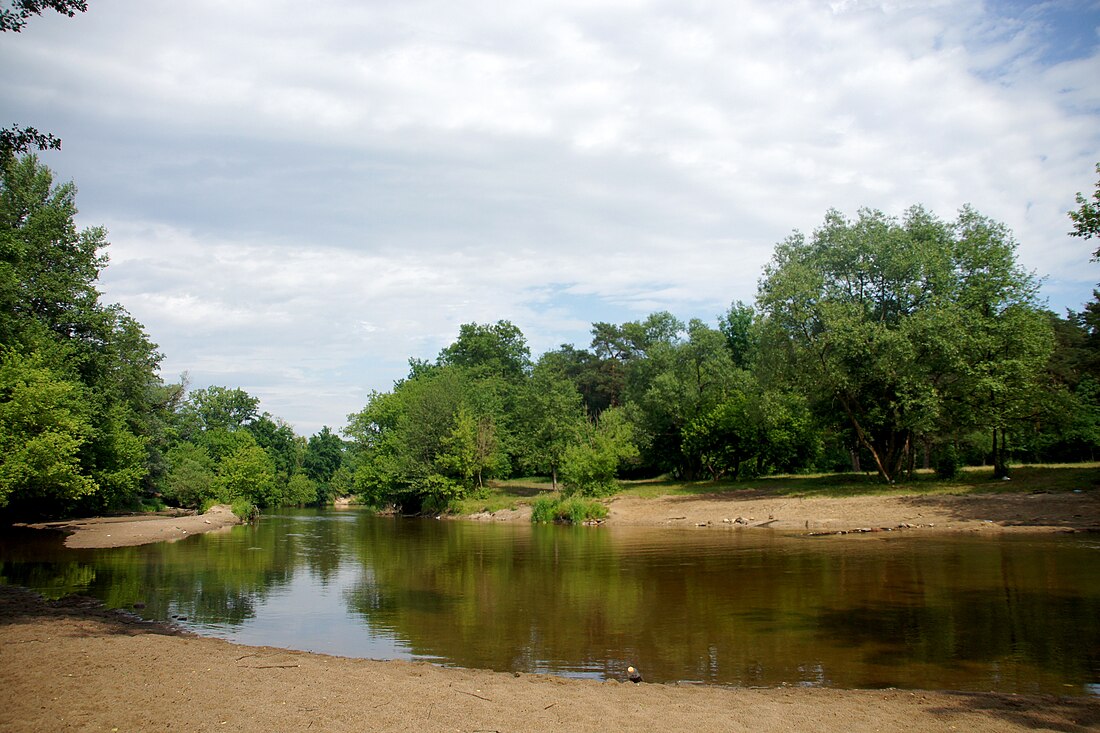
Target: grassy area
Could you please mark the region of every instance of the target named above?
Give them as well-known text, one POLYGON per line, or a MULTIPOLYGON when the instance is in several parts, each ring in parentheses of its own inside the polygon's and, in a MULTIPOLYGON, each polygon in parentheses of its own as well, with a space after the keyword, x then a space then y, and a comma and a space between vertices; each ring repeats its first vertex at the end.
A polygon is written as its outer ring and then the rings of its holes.
POLYGON ((1070 491, 1075 489, 1088 490, 1100 487, 1100 463, 1016 466, 1011 469, 1011 480, 994 480, 992 467, 970 467, 962 469, 956 478, 948 481, 939 480, 933 471, 921 471, 911 480, 889 485, 881 483, 877 476, 851 473, 802 475, 783 475, 737 481, 701 482, 687 482, 658 479, 623 483, 621 493, 645 498, 660 496, 685 496, 732 492, 750 492, 762 495, 801 497, 819 496, 832 497, 883 495, 999 493, 1024 493, 1038 491, 1070 491))
POLYGON ((462 515, 472 514, 480 512, 493 512, 505 509, 515 509, 522 505, 530 505, 540 496, 551 492, 552 488, 549 479, 534 477, 491 482, 473 495, 450 503, 451 512, 462 515))
MULTIPOLYGON (((922 471, 912 480, 889 485, 882 484, 875 475, 844 473, 840 474, 782 475, 736 481, 709 481, 689 482, 661 479, 622 482, 619 494, 651 498, 661 496, 687 496, 746 491, 750 496, 837 497, 879 495, 945 494, 1057 492, 1100 489, 1100 463, 1073 464, 1014 466, 1011 471, 1011 480, 994 480, 992 467, 970 467, 962 469, 954 480, 940 481, 932 471, 922 471)), ((541 496, 552 495, 549 478, 531 477, 493 482, 475 496, 452 502, 451 511, 461 515, 510 509, 532 504, 541 496)))

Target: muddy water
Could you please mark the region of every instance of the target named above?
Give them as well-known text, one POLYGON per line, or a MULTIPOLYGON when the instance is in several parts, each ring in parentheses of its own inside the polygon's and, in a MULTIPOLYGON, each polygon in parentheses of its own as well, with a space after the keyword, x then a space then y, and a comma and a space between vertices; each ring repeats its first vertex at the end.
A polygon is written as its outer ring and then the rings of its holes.
POLYGON ((176 618, 198 632, 238 641, 353 656, 420 659, 448 665, 621 679, 628 663, 640 668, 648 681, 750 686, 801 685, 926 688, 1094 695, 1100 693, 1100 538, 1093 535, 933 536, 919 532, 815 538, 759 530, 711 529, 581 528, 389 519, 359 513, 300 511, 265 517, 259 524, 171 543, 105 550, 69 550, 39 535, 0 538, 0 581, 29 586, 51 596, 74 592, 90 594, 117 608, 145 604, 138 612, 151 618, 176 618))

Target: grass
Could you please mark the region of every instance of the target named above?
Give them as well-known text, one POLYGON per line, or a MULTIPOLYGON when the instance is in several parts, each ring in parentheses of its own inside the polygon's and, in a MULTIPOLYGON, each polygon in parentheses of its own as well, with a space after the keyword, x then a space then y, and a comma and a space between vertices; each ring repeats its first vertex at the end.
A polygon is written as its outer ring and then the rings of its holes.
POLYGON ((914 478, 889 485, 881 483, 877 475, 848 473, 800 475, 782 475, 736 481, 711 481, 689 482, 661 479, 621 482, 621 493, 646 498, 661 496, 687 496, 735 492, 752 492, 762 495, 801 497, 829 497, 909 495, 957 495, 977 493, 1028 493, 1036 491, 1054 492, 1100 488, 1100 463, 1033 465, 1016 466, 1011 469, 1011 480, 994 480, 992 467, 964 467, 953 480, 939 480, 933 471, 918 471, 914 478))
POLYGON ((523 505, 530 505, 540 496, 553 490, 550 480, 539 477, 494 481, 468 497, 450 501, 449 512, 464 515, 482 512, 494 512, 506 509, 513 510, 523 505))
POLYGON ((581 524, 587 521, 604 519, 608 514, 607 506, 596 500, 573 497, 565 498, 558 496, 547 496, 536 498, 532 508, 532 522, 538 523, 561 522, 567 522, 575 524, 581 524))
MULTIPOLYGON (((881 483, 876 475, 848 473, 773 476, 735 481, 707 481, 687 482, 661 478, 635 481, 621 481, 619 494, 650 498, 662 496, 694 496, 740 492, 757 496, 828 497, 911 495, 957 495, 981 493, 1000 493, 1063 492, 1075 490, 1095 490, 1100 488, 1100 462, 1075 464, 1020 465, 1012 467, 1010 481, 994 480, 992 467, 969 467, 961 469, 955 479, 944 481, 937 478, 934 471, 919 471, 913 480, 887 485, 881 483)), ((452 502, 451 512, 461 515, 497 511, 535 504, 539 497, 552 498, 550 479, 543 477, 529 477, 492 482, 474 496, 452 502)))

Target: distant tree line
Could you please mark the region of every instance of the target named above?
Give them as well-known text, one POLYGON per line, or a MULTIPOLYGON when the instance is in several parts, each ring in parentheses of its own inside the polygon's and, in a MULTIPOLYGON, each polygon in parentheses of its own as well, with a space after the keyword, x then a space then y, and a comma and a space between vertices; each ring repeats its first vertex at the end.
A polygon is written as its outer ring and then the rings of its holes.
MULTIPOLYGON (((542 474, 571 494, 596 496, 613 491, 618 478, 666 475, 692 481, 802 471, 865 471, 888 483, 911 478, 917 469, 932 469, 949 478, 964 464, 991 464, 997 477, 1008 477, 1011 462, 1095 460, 1100 440, 1100 292, 1082 312, 1059 316, 1041 306, 1038 279, 1018 265, 1013 235, 1002 225, 967 207, 949 222, 916 205, 898 219, 865 209, 851 220, 832 210, 811 237, 797 233, 780 243, 764 272, 754 306, 737 301, 711 325, 695 319, 685 324, 666 311, 623 324, 593 323, 588 349, 566 344, 533 360, 523 335, 513 323, 467 324, 433 362, 411 360, 409 374, 390 391, 373 393, 362 411, 348 417, 355 491, 369 503, 433 511, 477 490, 488 480, 542 474)), ((1072 236, 1096 235, 1100 185, 1092 201, 1079 195, 1072 236)))
MULTIPOLYGON (((1094 460, 1100 441, 1100 291, 1080 313, 1052 314, 1038 301, 1039 280, 1018 265, 1013 235, 1003 226, 966 207, 950 222, 916 206, 897 219, 866 209, 850 220, 833 210, 811 237, 796 233, 777 245, 752 305, 737 301, 712 324, 660 312, 621 324, 594 322, 587 348, 565 345, 533 358, 522 331, 512 323, 466 324, 434 360, 411 359, 408 374, 349 417, 343 438, 327 427, 307 439, 259 408, 259 400, 240 389, 215 386, 190 391, 157 376, 161 356, 140 325, 120 305, 103 303, 95 284, 106 262, 104 229, 77 229, 74 185, 58 183, 32 154, 4 162, 0 198, 0 510, 9 517, 81 514, 172 504, 200 507, 215 501, 264 506, 313 504, 352 494, 373 506, 435 512, 501 478, 541 475, 568 494, 604 496, 623 478, 666 475, 686 480, 734 479, 780 472, 864 471, 893 483, 927 467, 950 477, 961 464, 988 464, 1005 477, 1012 462, 1094 460)), ((1100 183, 1091 199, 1078 194, 1071 235, 1088 239, 1099 234, 1100 183)))

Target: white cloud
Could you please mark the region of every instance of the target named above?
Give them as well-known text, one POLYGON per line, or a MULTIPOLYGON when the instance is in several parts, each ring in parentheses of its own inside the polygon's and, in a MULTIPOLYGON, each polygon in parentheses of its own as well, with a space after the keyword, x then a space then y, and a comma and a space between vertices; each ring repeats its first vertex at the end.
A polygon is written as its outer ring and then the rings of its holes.
MULTIPOLYGON (((407 356, 432 358, 464 322, 509 319, 521 325, 536 351, 570 340, 584 346, 589 322, 634 317, 662 307, 684 317, 711 317, 733 299, 750 300, 773 246, 793 229, 812 230, 831 206, 851 214, 865 205, 896 213, 919 201, 947 219, 965 202, 1015 229, 1024 265, 1050 275, 1046 290, 1056 308, 1088 300, 1096 275, 1085 265, 1089 248, 1064 236, 1075 191, 1092 189, 1100 146, 1100 65, 1095 38, 1059 44, 1050 34, 1057 5, 1036 6, 1014 17, 978 1, 741 2, 710 5, 652 2, 410 3, 194 3, 157 6, 119 0, 72 19, 43 17, 0 47, 5 66, 22 72, 0 78, 0 103, 16 117, 64 135, 65 152, 46 161, 80 185, 81 222, 109 225, 114 243, 104 288, 142 321, 166 354, 165 374, 188 370, 195 382, 244 386, 305 433, 332 424, 403 373, 407 356), (1077 55, 1054 59, 1050 50, 1073 47, 1077 55)), ((1097 25, 1097 11, 1081 4, 1079 26, 1097 25)))

